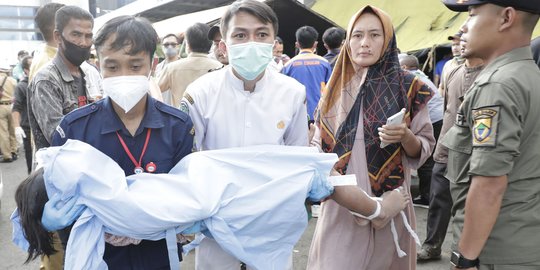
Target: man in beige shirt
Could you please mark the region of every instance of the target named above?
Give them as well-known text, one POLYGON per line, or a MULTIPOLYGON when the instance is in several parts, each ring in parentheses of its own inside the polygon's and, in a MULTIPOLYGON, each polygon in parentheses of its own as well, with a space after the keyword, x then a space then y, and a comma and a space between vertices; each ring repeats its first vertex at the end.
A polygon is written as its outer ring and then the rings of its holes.
POLYGON ((54 29, 55 23, 55 14, 57 10, 64 6, 64 4, 54 3, 49 3, 39 8, 34 19, 35 23, 40 30, 45 42, 36 54, 32 62, 29 73, 29 82, 32 80, 41 67, 42 67, 53 59, 56 54, 58 45, 53 36, 54 29))
POLYGON ((2 67, 0 70, 0 147, 3 157, 2 162, 10 162, 17 159, 17 145, 11 112, 12 101, 15 87, 17 83, 16 80, 9 75, 10 70, 6 67, 2 67))
POLYGON ((185 33, 185 37, 187 42, 187 47, 188 57, 169 64, 165 67, 159 79, 159 86, 162 92, 170 89, 171 97, 171 106, 178 107, 185 91, 188 85, 196 79, 214 69, 221 67, 221 63, 213 59, 207 57, 213 41, 208 40, 208 32, 210 28, 205 24, 197 23, 187 29, 185 33))

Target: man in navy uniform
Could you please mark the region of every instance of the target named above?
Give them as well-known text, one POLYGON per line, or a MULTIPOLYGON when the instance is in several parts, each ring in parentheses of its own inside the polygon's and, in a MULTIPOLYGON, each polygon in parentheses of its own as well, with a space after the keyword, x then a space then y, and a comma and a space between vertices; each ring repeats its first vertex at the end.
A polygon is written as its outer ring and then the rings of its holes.
MULTIPOLYGON (((53 134, 52 146, 63 145, 69 139, 76 139, 90 144, 116 161, 125 171, 126 176, 141 172, 156 173, 166 173, 184 157, 192 152, 194 131, 192 122, 189 116, 179 110, 164 104, 150 97, 148 93, 149 86, 148 80, 158 35, 147 20, 130 16, 121 16, 108 21, 98 33, 94 43, 99 56, 104 92, 108 97, 66 115, 53 134)), ((106 243, 104 259, 110 269, 170 269, 166 242, 164 239, 157 241, 138 240, 110 235, 106 235, 106 243)), ((45 228, 49 230, 61 229, 74 222, 58 214, 62 210, 46 204, 42 220, 45 228)), ((96 163, 96 170, 100 169, 96 163)))

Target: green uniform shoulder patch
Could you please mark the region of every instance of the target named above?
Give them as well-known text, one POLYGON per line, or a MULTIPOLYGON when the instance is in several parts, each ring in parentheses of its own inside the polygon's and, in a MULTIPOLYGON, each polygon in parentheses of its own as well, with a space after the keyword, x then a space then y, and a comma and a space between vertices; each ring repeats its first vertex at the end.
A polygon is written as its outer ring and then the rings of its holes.
POLYGON ((473 146, 487 146, 492 147, 496 146, 497 132, 498 123, 499 115, 499 106, 492 106, 490 107, 485 107, 477 109, 473 109, 472 111, 474 123, 473 128, 473 146))

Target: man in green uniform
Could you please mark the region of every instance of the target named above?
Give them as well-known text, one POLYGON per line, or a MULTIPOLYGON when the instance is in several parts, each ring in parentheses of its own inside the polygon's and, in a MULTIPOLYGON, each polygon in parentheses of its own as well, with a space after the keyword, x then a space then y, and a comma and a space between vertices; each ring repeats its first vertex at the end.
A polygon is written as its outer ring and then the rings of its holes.
POLYGON ((454 125, 443 139, 443 144, 449 148, 448 164, 446 176, 451 181, 451 191, 454 202, 454 238, 456 242, 451 260, 456 269, 505 270, 540 269, 540 123, 538 119, 540 112, 540 71, 533 61, 530 46, 531 35, 540 15, 540 0, 443 0, 444 4, 453 11, 469 11, 469 18, 462 27, 463 58, 474 57, 482 59, 486 66, 465 96, 462 104, 458 111, 454 125))

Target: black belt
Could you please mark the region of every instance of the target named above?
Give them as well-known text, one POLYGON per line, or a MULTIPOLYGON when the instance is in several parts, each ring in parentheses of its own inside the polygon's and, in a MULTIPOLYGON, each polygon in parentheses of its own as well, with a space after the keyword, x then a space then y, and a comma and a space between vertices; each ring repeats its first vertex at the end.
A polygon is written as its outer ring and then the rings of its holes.
POLYGON ((10 105, 13 103, 10 101, 0 101, 0 105, 10 105))

